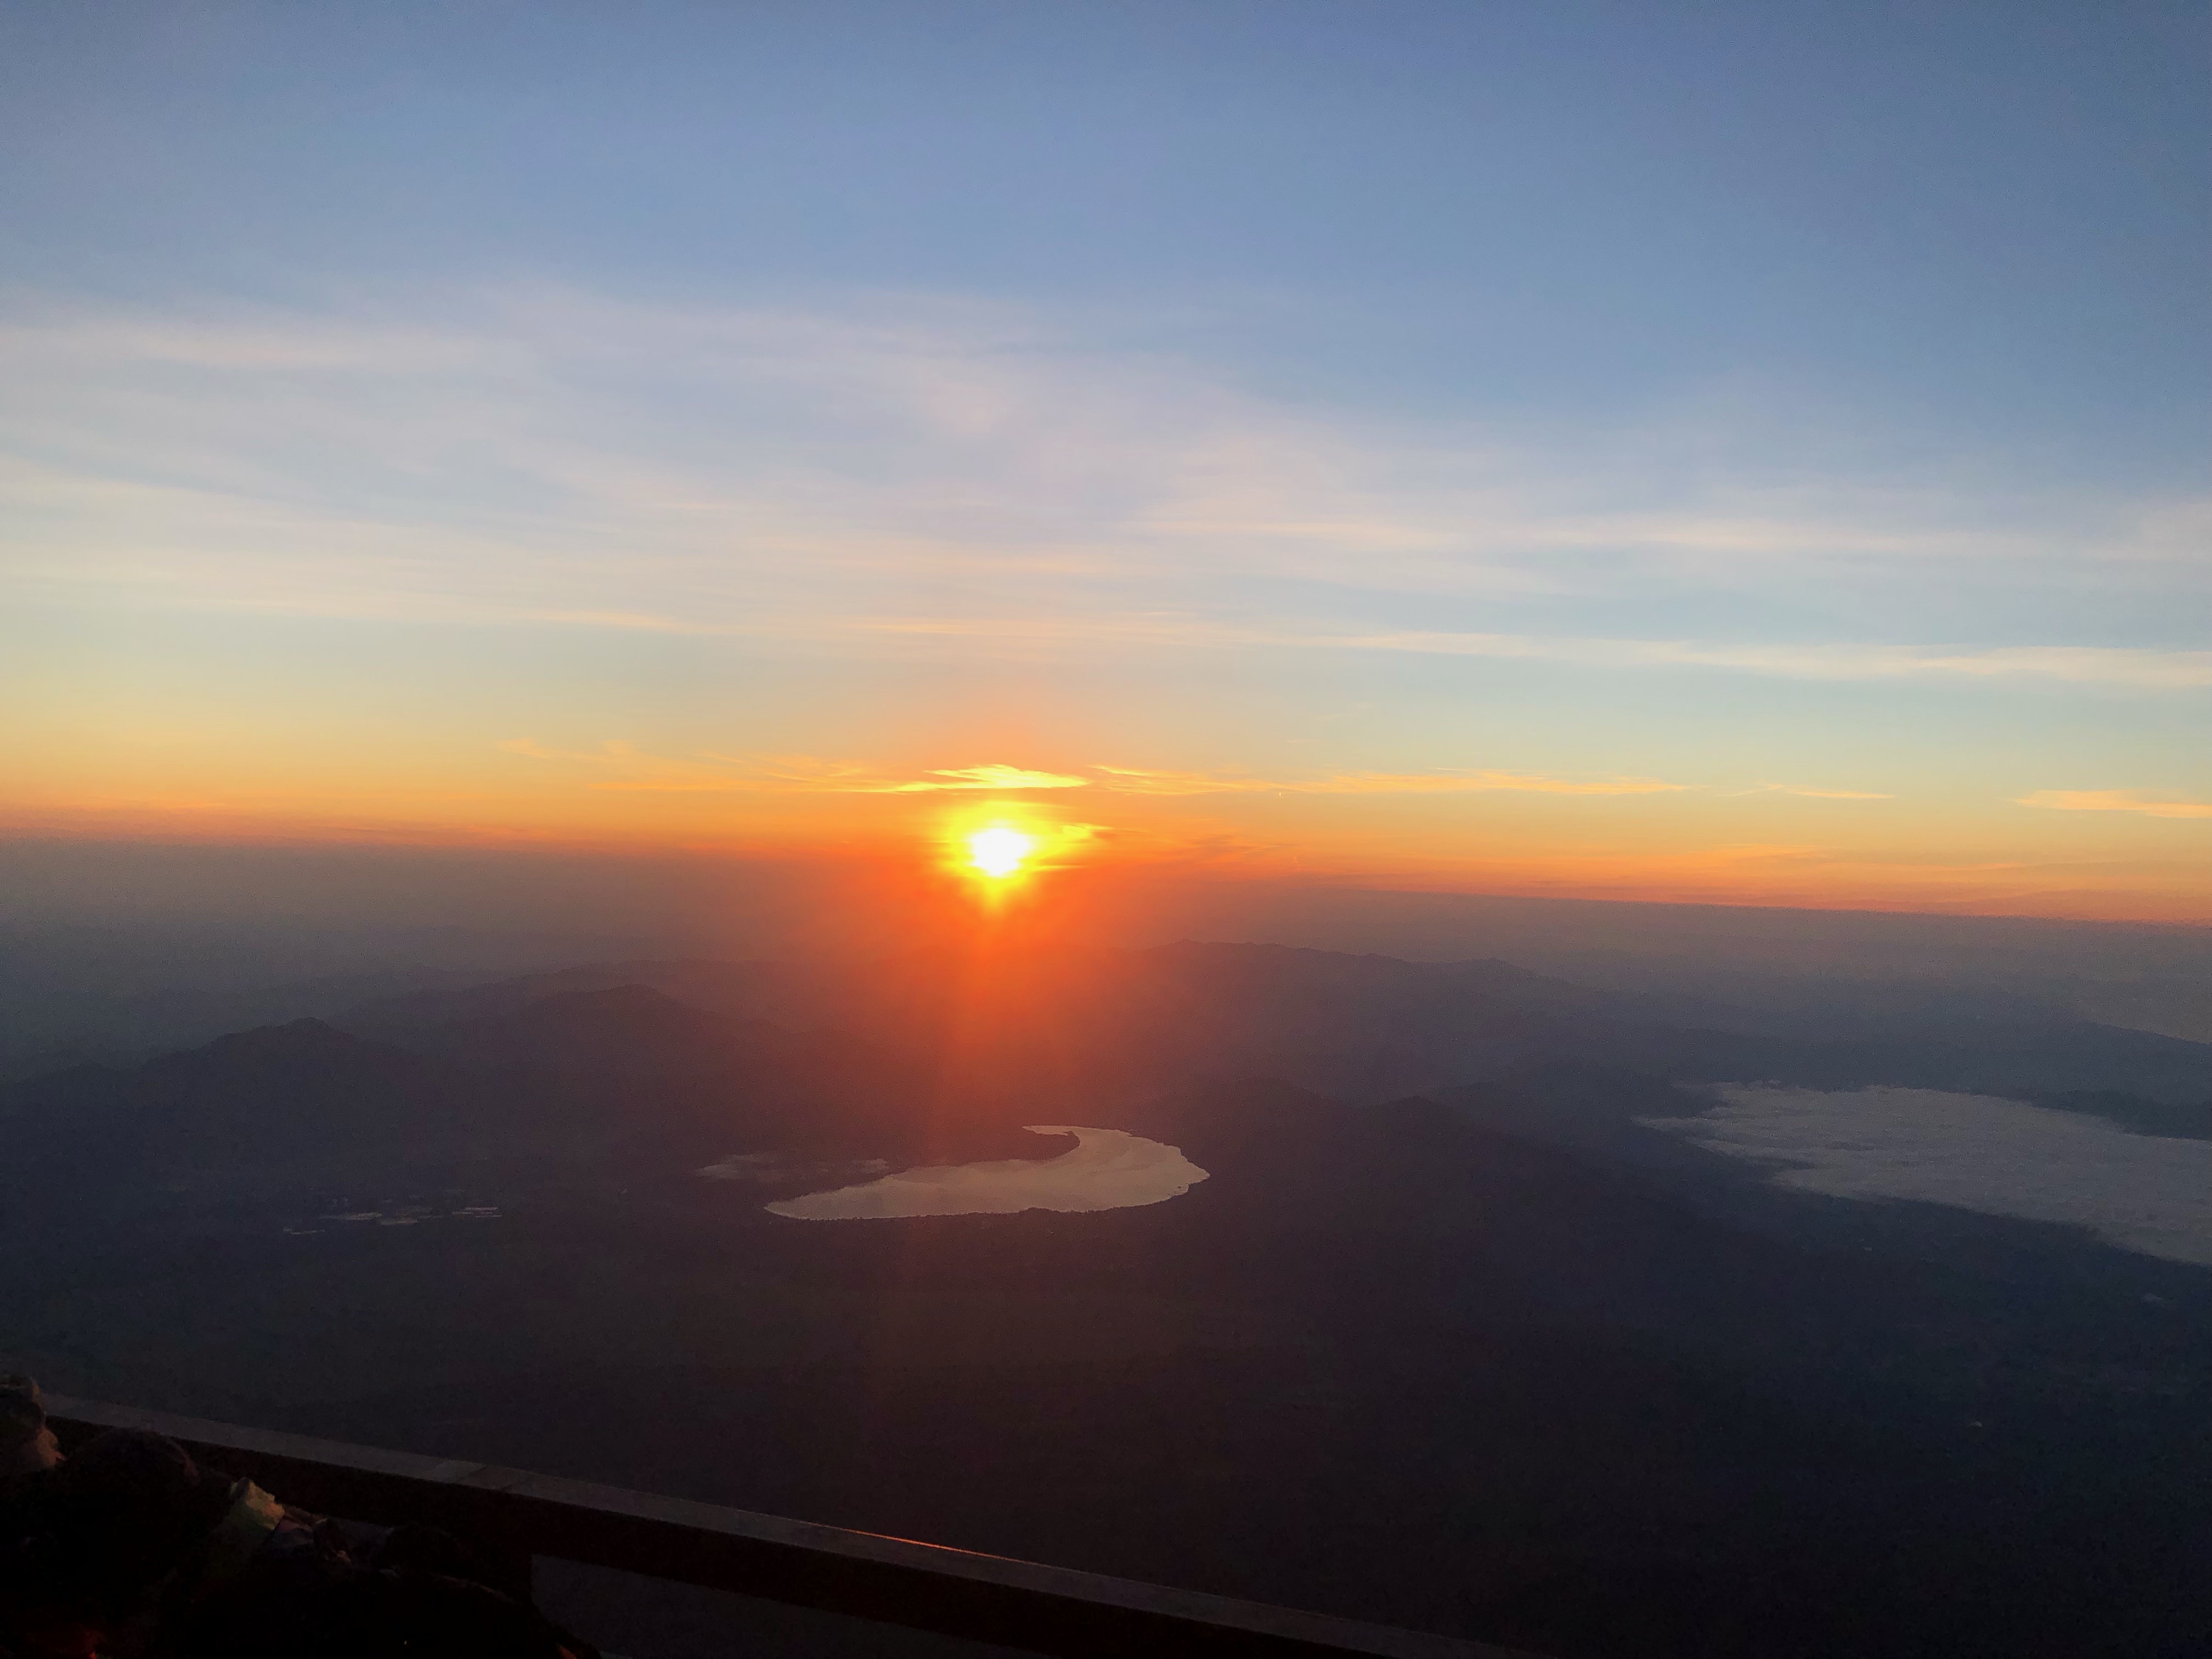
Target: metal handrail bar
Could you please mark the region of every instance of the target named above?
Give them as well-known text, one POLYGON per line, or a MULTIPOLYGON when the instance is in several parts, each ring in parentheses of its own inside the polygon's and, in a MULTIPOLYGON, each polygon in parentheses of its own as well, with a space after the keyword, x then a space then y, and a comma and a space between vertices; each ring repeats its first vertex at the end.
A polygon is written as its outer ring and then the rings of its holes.
POLYGON ((1329 1655, 1382 1656, 1382 1659, 1531 1659, 1497 1646, 461 1460, 445 1460, 76 1399, 48 1396, 49 1415, 66 1444, 104 1428, 141 1428, 169 1437, 221 1472, 246 1477, 300 1507, 362 1522, 435 1524, 514 1549, 1069 1659, 1124 1659, 1124 1656, 1206 1656, 1207 1659, 1313 1659, 1329 1655))

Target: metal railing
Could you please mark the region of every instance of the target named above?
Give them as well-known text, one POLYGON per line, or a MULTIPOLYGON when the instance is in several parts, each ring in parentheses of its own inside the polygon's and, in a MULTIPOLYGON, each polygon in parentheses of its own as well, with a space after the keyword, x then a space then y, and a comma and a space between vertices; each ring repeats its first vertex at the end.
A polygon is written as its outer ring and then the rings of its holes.
POLYGON ((299 1507, 366 1522, 432 1524, 514 1550, 1068 1659, 1185 1655, 1234 1659, 1293 1659, 1293 1656, 1364 1655, 1395 1659, 1530 1659, 1481 1644, 465 1461, 439 1459, 91 1401, 49 1396, 49 1413, 65 1445, 114 1426, 149 1430, 178 1441, 210 1468, 248 1479, 299 1507))

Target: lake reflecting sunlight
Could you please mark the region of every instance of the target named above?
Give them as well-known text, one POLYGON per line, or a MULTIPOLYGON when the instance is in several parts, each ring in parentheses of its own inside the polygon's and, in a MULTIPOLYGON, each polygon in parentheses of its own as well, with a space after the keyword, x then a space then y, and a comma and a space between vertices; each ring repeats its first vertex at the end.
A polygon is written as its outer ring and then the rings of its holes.
POLYGON ((779 1215, 810 1220, 1010 1212, 1036 1209, 1073 1212, 1146 1206, 1179 1196, 1209 1173, 1188 1162, 1176 1147, 1113 1128, 1026 1125, 1030 1133, 1074 1136, 1076 1147, 1052 1158, 996 1160, 964 1164, 915 1168, 868 1181, 769 1204, 764 1207, 779 1215))

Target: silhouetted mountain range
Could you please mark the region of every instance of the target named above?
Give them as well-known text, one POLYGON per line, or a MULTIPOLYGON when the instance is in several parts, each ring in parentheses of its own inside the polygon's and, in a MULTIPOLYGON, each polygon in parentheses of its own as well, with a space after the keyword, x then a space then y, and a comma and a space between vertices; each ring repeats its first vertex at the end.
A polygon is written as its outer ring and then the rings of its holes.
POLYGON ((1882 1084, 2034 1097, 2102 1091, 2180 1107, 2212 1103, 2212 1046, 2022 1009, 2003 1018, 1977 1001, 1971 1017, 1934 1006, 1901 1009, 1884 1021, 1856 1009, 1848 1037, 1815 1018, 1792 1023, 1712 1005, 1603 993, 1491 961, 1432 964, 1277 946, 1183 944, 1143 951, 1057 951, 964 957, 941 951, 841 966, 644 962, 609 964, 370 1004, 342 1019, 349 1028, 396 1038, 466 1014, 517 1009, 564 993, 641 984, 694 1006, 802 1029, 854 1032, 906 1056, 934 1084, 956 1076, 975 1086, 1100 1091, 1161 1088, 1193 1076, 1273 1076, 1358 1103, 1486 1081, 1553 1060, 1600 1064, 1680 1082, 1777 1080, 1825 1089, 1882 1084))
MULTIPOLYGON (((1490 962, 1430 964, 1278 947, 1184 945, 1139 952, 1059 951, 973 958, 934 952, 853 966, 625 962, 371 1003, 333 1024, 310 1019, 235 1035, 131 1068, 76 1067, 20 1085, 3 1097, 12 1187, 49 1196, 82 1182, 228 1172, 331 1181, 404 1169, 647 1160, 671 1165, 765 1150, 912 1163, 1033 1152, 1016 1128, 1042 1109, 1129 1111, 1152 1097, 1202 1078, 1271 1078, 1358 1105, 1414 1093, 1530 1092, 1529 1081, 1572 1066, 1658 1085, 1766 1079, 1829 1089, 1884 1083, 2031 1097, 2160 1133, 2206 1133, 2211 1117, 2212 1047, 2090 1024, 1953 1024, 1837 1042, 1655 1024, 1640 1003, 1490 962)), ((1668 1109, 1649 1088, 1629 1091, 1640 1111, 1668 1109)))

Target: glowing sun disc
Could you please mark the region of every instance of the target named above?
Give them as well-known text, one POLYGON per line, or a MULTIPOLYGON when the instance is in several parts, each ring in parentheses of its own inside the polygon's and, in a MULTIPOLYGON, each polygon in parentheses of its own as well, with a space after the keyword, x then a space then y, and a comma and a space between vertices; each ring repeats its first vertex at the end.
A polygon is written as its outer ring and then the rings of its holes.
POLYGON ((972 866, 985 875, 997 879, 1018 872, 1032 852, 1035 844, 1032 837, 1007 828, 993 828, 975 832, 967 837, 969 860, 972 866))

